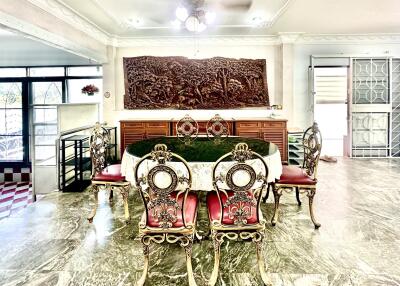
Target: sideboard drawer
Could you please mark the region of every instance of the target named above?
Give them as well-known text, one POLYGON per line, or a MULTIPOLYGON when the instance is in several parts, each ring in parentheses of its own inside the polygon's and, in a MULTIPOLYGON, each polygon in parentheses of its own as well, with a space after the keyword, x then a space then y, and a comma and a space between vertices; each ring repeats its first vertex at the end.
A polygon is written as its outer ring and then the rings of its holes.
POLYGON ((147 122, 146 124, 146 128, 164 128, 169 129, 169 122, 168 122, 162 121, 164 122, 147 122))
POLYGON ((126 128, 144 128, 145 126, 146 125, 142 122, 130 121, 122 121, 121 123, 121 127, 126 128))
POLYGON ((236 128, 260 128, 261 126, 261 122, 259 121, 240 121, 236 123, 236 128))
POLYGON ((285 127, 286 123, 287 122, 281 121, 264 121, 263 123, 263 127, 266 128, 280 128, 285 127))

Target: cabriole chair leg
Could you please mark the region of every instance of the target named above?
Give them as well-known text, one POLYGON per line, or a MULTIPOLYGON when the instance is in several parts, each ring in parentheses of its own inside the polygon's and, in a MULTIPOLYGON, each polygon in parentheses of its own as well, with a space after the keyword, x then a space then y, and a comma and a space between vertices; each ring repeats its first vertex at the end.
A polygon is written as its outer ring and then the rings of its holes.
POLYGON ((190 241, 188 245, 184 246, 186 256, 186 260, 188 277, 189 286, 196 286, 196 283, 194 277, 191 260, 192 258, 192 249, 193 243, 190 241))
POLYGON ((129 207, 128 200, 129 196, 129 192, 130 186, 124 186, 120 188, 122 197, 123 197, 124 209, 125 221, 128 225, 130 222, 130 218, 129 207))
POLYGON ((310 189, 309 191, 308 189, 307 195, 309 198, 309 206, 310 216, 313 223, 315 227, 315 229, 318 229, 321 225, 321 224, 317 222, 314 215, 313 206, 313 202, 316 191, 315 189, 310 189))
POLYGON ((222 242, 218 240, 215 233, 212 236, 213 243, 214 249, 214 265, 212 273, 209 282, 208 280, 208 285, 210 286, 214 286, 216 283, 218 277, 220 260, 220 250, 222 242))
POLYGON ((92 190, 95 200, 95 205, 91 213, 87 219, 88 219, 89 223, 92 223, 93 221, 93 219, 96 214, 97 209, 98 205, 98 197, 99 187, 96 185, 92 185, 92 190))
POLYGON ((144 262, 144 266, 141 278, 136 282, 136 286, 143 286, 146 280, 148 274, 149 262, 149 245, 143 243, 143 238, 142 240, 143 246, 144 262))
POLYGON ((263 203, 266 203, 267 199, 268 201, 270 190, 270 188, 274 186, 273 185, 269 183, 267 186, 267 191, 265 197, 263 199, 263 203))
POLYGON ((280 198, 282 194, 282 189, 278 188, 280 187, 273 186, 273 190, 275 206, 274 213, 272 220, 271 219, 272 226, 275 226, 278 219, 279 214, 279 204, 280 198))
MULTIPOLYGON (((265 264, 264 260, 263 247, 263 240, 262 238, 260 239, 256 241, 252 240, 255 242, 256 246, 257 259, 259 270, 262 280, 265 285, 272 285, 272 283, 268 277, 267 276, 265 264)), ((262 234, 260 234, 261 236, 262 237, 262 234)))
POLYGON ((301 206, 302 202, 301 204, 300 195, 299 188, 297 187, 295 188, 296 194, 296 198, 299 206, 301 206))

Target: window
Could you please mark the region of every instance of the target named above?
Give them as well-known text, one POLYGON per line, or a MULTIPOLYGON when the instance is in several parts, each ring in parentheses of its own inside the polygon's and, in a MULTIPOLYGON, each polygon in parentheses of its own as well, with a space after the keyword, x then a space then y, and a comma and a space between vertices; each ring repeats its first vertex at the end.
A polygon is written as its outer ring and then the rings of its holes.
POLYGON ((26 77, 26 68, 0 68, 0 78, 21 77, 26 77))
POLYGON ((67 70, 67 75, 70 76, 79 76, 83 77, 88 76, 99 76, 101 77, 103 73, 102 71, 102 67, 100 66, 88 66, 84 67, 69 67, 67 70))
POLYGON ((59 82, 32 82, 32 90, 31 95, 33 104, 59 104, 63 103, 62 96, 62 83, 61 81, 59 82))
POLYGON ((63 76, 65 75, 65 71, 64 67, 39 67, 37 68, 29 68, 29 76, 34 77, 46 77, 63 76))
POLYGON ((22 92, 22 82, 0 82, 0 161, 21 161, 24 159, 23 144, 23 115, 22 92))
POLYGON ((33 131, 37 135, 34 148, 35 152, 35 158, 46 164, 55 156, 54 142, 57 136, 57 111, 51 104, 101 102, 102 86, 102 66, 51 66, 49 67, 0 67, 0 165, 9 164, 25 165, 29 163, 29 104, 37 105, 32 109, 33 131), (94 84, 100 91, 92 95, 82 94, 81 89, 88 84, 94 84))

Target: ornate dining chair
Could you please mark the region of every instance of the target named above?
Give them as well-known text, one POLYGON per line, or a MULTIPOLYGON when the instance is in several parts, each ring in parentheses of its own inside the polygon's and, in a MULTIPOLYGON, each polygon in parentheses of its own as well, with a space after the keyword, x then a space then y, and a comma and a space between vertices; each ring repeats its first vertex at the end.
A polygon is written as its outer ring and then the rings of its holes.
POLYGON ((224 155, 218 159, 213 168, 212 174, 214 191, 208 193, 207 198, 207 205, 210 223, 211 233, 211 237, 213 241, 215 258, 213 271, 208 285, 214 285, 217 280, 219 270, 220 256, 220 248, 225 239, 230 240, 250 240, 256 244, 256 250, 259 269, 262 279, 265 284, 269 282, 266 275, 263 253, 263 244, 265 224, 260 208, 260 204, 263 193, 267 185, 268 168, 262 156, 250 150, 246 143, 238 143, 232 151, 224 155), (252 167, 256 167, 257 171, 252 167))
POLYGON ((102 189, 109 190, 110 192, 109 200, 112 201, 113 197, 113 191, 116 189, 120 190, 123 199, 126 223, 129 223, 130 218, 128 204, 128 199, 130 187, 130 182, 126 181, 124 176, 121 173, 121 165, 119 164, 107 165, 107 159, 108 149, 107 147, 110 141, 110 135, 107 129, 103 128, 99 123, 96 123, 91 135, 90 142, 90 150, 92 165, 92 172, 91 189, 94 195, 96 204, 91 214, 88 218, 88 220, 91 224, 96 213, 98 204, 98 192, 102 189))
POLYGON ((176 130, 177 138, 184 142, 187 145, 189 145, 197 138, 199 130, 199 126, 197 122, 191 117, 187 114, 184 117, 178 121, 176 125, 176 130))
POLYGON ((290 192, 294 190, 296 191, 296 198, 299 205, 301 205, 300 197, 300 193, 305 193, 309 199, 309 210, 311 219, 316 229, 317 229, 322 225, 316 221, 313 210, 313 202, 316 191, 317 181, 317 169, 321 151, 322 143, 322 139, 320 131, 316 122, 305 131, 303 137, 304 159, 302 167, 284 165, 283 167, 282 174, 279 180, 272 184, 272 188, 275 202, 275 208, 272 220, 272 225, 275 226, 278 219, 279 205, 280 198, 283 192, 283 191, 290 192))
POLYGON ((218 114, 217 114, 209 120, 206 125, 206 128, 207 136, 210 140, 214 140, 215 143, 218 144, 220 143, 229 136, 229 124, 218 114))
POLYGON ((159 244, 165 242, 178 244, 185 249, 188 278, 190 286, 196 285, 194 278, 191 261, 192 251, 192 246, 195 235, 198 203, 198 196, 191 191, 192 176, 191 171, 186 161, 178 155, 169 151, 165 144, 157 144, 154 148, 152 152, 146 155, 136 164, 134 172, 138 190, 143 200, 145 211, 139 224, 139 235, 143 244, 144 262, 144 269, 141 278, 137 281, 137 285, 143 285, 146 279, 149 266, 149 247, 152 242, 159 244), (183 174, 179 176, 175 169, 176 165, 181 166, 178 171, 183 174))

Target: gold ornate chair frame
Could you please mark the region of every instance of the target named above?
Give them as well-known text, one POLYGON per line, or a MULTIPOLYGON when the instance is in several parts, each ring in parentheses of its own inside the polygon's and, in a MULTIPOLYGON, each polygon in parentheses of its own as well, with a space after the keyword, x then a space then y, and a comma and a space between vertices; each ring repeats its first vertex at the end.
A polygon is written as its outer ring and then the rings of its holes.
MULTIPOLYGON (((233 151, 224 155, 218 159, 213 168, 212 173, 213 185, 219 201, 220 216, 220 220, 214 220, 210 221, 211 237, 213 241, 215 261, 214 259, 214 267, 208 285, 215 285, 218 277, 220 258, 220 248, 225 239, 232 240, 250 240, 256 244, 256 250, 259 270, 264 283, 268 285, 269 281, 266 275, 263 253, 263 244, 265 225, 266 221, 264 220, 260 209, 260 205, 263 193, 267 185, 268 168, 262 156, 250 150, 246 143, 238 143, 233 151), (222 174, 217 175, 217 167, 230 156, 235 162, 226 173, 225 179, 222 174), (233 179, 234 174, 239 170, 247 172, 249 180, 247 184, 240 186, 236 184, 233 179), (261 162, 264 169, 264 173, 260 172, 257 176, 253 167, 244 162, 251 159, 257 159, 261 162), (225 208, 228 208, 228 215, 233 220, 234 224, 227 224, 223 222, 225 208), (256 222, 250 224, 247 220, 249 216, 252 216, 252 208, 255 208, 256 214, 256 222), (229 190, 225 190, 220 184, 225 182, 229 190), (259 187, 252 189, 257 182, 261 183, 259 187), (224 204, 221 196, 226 196, 227 200, 224 204), (233 195, 229 196, 228 192, 233 192, 233 195), (249 196, 249 191, 252 191, 252 196, 249 196)), ((208 207, 210 219, 211 220, 210 211, 210 207, 208 207)))
POLYGON ((214 143, 217 144, 221 143, 224 140, 229 136, 229 125, 219 114, 215 114, 215 116, 210 119, 207 123, 206 126, 206 130, 207 136, 209 140, 214 140, 214 143))
POLYGON ((107 146, 110 141, 110 136, 108 130, 103 127, 98 123, 96 123, 90 138, 90 149, 92 165, 92 172, 91 191, 93 192, 95 199, 95 206, 91 213, 87 219, 91 223, 96 214, 98 203, 98 194, 100 190, 110 190, 109 201, 112 202, 113 198, 113 190, 119 190, 123 198, 125 218, 126 223, 129 223, 130 217, 128 203, 129 190, 131 186, 129 182, 125 181, 120 175, 116 181, 111 174, 108 181, 106 176, 103 180, 100 175, 109 168, 112 168, 117 165, 107 166, 106 162, 108 149, 107 146))
POLYGON ((178 139, 182 141, 187 145, 189 145, 197 138, 199 130, 199 126, 197 121, 196 121, 191 117, 187 114, 183 117, 183 118, 178 121, 176 125, 176 134, 178 139))
POLYGON ((275 206, 274 214, 271 222, 274 227, 278 219, 279 207, 279 201, 283 191, 289 193, 295 190, 296 192, 296 198, 299 206, 301 205, 300 194, 306 194, 309 200, 309 207, 310 217, 316 229, 318 229, 321 225, 315 218, 313 208, 313 201, 316 193, 317 177, 317 171, 322 145, 322 137, 317 123, 315 121, 312 126, 307 129, 304 133, 303 138, 304 158, 303 165, 301 169, 305 171, 305 173, 313 182, 309 184, 283 183, 276 182, 272 184, 272 188, 274 196, 275 206))
POLYGON ((191 261, 192 253, 192 246, 196 231, 197 210, 198 204, 197 200, 192 222, 186 223, 186 213, 187 199, 191 190, 192 174, 187 162, 180 156, 168 150, 166 144, 157 144, 152 152, 146 155, 136 164, 134 173, 135 173, 136 186, 142 198, 145 209, 145 213, 139 224, 139 235, 143 244, 144 262, 144 269, 141 278, 138 280, 136 285, 144 285, 146 280, 149 266, 149 247, 152 242, 159 244, 164 242, 171 243, 177 243, 185 249, 187 269, 189 285, 192 286, 196 285, 194 278, 191 261), (164 188, 159 187, 154 181, 155 175, 160 172, 167 172, 171 177, 171 181, 170 185, 164 188), (174 159, 178 162, 182 163, 187 171, 188 177, 178 175, 174 169, 165 163, 174 159), (139 177, 139 167, 147 160, 157 161, 157 164, 148 171, 147 176, 143 175, 139 177), (159 226, 149 226, 148 221, 149 216, 153 218, 157 216, 156 220, 159 226), (172 226, 178 219, 179 212, 181 214, 182 226, 178 227, 172 226), (185 185, 184 190, 177 191, 178 184, 185 185), (182 207, 179 206, 178 201, 182 195, 182 207), (176 192, 176 197, 174 198, 169 195, 176 192))

